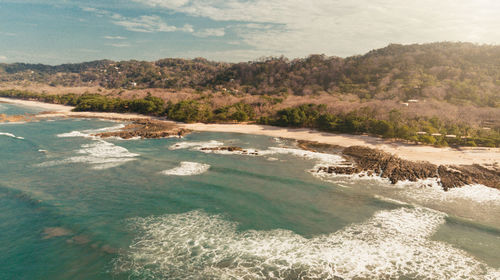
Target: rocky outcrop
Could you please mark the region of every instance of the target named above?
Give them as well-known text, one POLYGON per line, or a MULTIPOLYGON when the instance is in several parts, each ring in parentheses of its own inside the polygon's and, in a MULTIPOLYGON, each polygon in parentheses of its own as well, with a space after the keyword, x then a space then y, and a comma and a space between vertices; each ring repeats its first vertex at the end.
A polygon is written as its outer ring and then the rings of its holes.
POLYGON ((222 151, 226 151, 240 154, 247 155, 259 155, 257 151, 249 151, 237 146, 223 146, 219 147, 206 147, 199 149, 202 151, 215 151, 213 152, 222 151))
POLYGON ((364 147, 358 146, 352 146, 344 149, 343 154, 352 160, 361 171, 372 171, 376 174, 380 174, 381 178, 387 178, 394 184, 400 181, 408 180, 413 182, 422 179, 438 177, 437 166, 427 162, 414 162, 402 159, 385 152, 364 147))
POLYGON ((500 189, 500 171, 493 169, 489 169, 479 165, 446 166, 442 165, 438 167, 438 171, 441 183, 444 190, 448 190, 449 188, 460 187, 464 185, 471 184, 480 184, 491 187, 495 188, 500 189))
POLYGON ((365 172, 367 175, 378 174, 383 178, 388 178, 392 184, 405 180, 414 181, 421 179, 434 178, 438 178, 441 184, 442 188, 446 191, 452 188, 460 187, 471 184, 480 184, 494 188, 500 189, 500 171, 495 168, 488 168, 478 165, 467 165, 455 166, 435 165, 428 162, 414 162, 402 159, 398 157, 382 151, 360 146, 351 146, 343 150, 342 153, 347 160, 346 162, 332 166, 323 166, 318 168, 317 172, 324 172, 332 174, 345 174, 350 175, 365 172))
POLYGON ((237 146, 223 146, 221 147, 205 147, 200 149, 203 151, 226 151, 233 152, 238 151, 240 152, 247 151, 242 148, 237 146))
POLYGON ((302 149, 314 152, 329 153, 340 153, 343 151, 344 147, 336 145, 320 143, 319 142, 303 140, 298 140, 297 142, 297 146, 302 149))
POLYGON ((119 137, 124 139, 137 138, 162 138, 176 136, 180 137, 190 133, 190 130, 178 127, 177 125, 172 123, 158 120, 144 119, 137 119, 130 124, 126 126, 118 131, 108 132, 99 133, 94 135, 102 138, 115 137, 119 137))

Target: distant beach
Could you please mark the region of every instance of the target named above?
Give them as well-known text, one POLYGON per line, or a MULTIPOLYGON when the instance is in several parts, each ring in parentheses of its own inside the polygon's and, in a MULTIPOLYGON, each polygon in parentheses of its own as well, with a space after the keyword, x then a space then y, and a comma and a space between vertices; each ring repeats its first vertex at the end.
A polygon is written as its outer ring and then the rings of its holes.
MULTIPOLYGON (((472 164, 491 165, 500 164, 500 148, 476 148, 464 147, 459 150, 447 147, 443 148, 421 145, 408 144, 397 141, 364 135, 335 134, 331 133, 321 132, 309 129, 302 129, 286 128, 252 124, 213 124, 193 123, 189 124, 181 123, 175 123, 179 126, 193 131, 208 132, 223 132, 262 135, 300 140, 316 141, 320 143, 335 145, 346 147, 356 145, 383 150, 407 160, 416 161, 427 161, 437 165, 441 164, 448 165, 468 165, 472 164)), ((72 112, 73 107, 69 106, 32 101, 4 98, 0 98, 0 102, 4 102, 47 109, 50 113, 39 114, 38 117, 81 117, 110 119, 121 120, 129 120, 141 118, 153 118, 153 117, 136 114, 108 113, 109 112, 72 112)))

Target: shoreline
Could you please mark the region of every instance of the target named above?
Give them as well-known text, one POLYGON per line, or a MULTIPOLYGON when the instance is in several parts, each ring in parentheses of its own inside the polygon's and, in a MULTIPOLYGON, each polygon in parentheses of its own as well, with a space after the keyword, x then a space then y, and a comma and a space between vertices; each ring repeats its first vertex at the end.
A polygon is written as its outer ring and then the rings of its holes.
POLYGON ((500 164, 500 148, 486 148, 482 147, 476 148, 463 148, 459 150, 447 147, 443 148, 412 144, 408 144, 391 140, 364 135, 335 134, 331 133, 302 128, 288 128, 250 124, 211 124, 195 123, 193 124, 179 124, 183 127, 193 131, 214 132, 226 132, 261 135, 307 141, 313 141, 324 144, 335 145, 343 147, 356 146, 362 146, 374 149, 378 149, 392 154, 404 159, 412 161, 427 161, 439 165, 467 165, 478 164, 485 165, 500 164))
MULTIPOLYGON (((172 121, 162 120, 192 131, 203 132, 220 132, 250 134, 310 141, 315 141, 320 143, 345 147, 354 146, 362 146, 387 152, 409 161, 426 161, 438 165, 470 165, 474 164, 487 165, 500 165, 500 148, 486 148, 482 147, 454 149, 448 147, 444 148, 404 143, 392 140, 363 135, 336 134, 303 128, 289 128, 252 124, 227 124, 179 123, 172 121)), ((106 112, 71 112, 74 107, 64 105, 25 100, 5 98, 0 98, 1 102, 46 109, 52 111, 48 113, 43 113, 35 116, 39 118, 64 117, 99 118, 117 120, 150 119, 158 119, 153 117, 144 115, 106 112)))

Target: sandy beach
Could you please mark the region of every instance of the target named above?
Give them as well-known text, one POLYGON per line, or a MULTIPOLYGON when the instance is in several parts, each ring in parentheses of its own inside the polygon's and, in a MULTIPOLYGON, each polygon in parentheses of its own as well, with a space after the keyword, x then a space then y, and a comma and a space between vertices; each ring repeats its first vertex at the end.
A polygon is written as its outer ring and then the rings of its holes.
POLYGON ((25 100, 5 98, 0 98, 0 102, 2 102, 26 106, 41 108, 47 111, 42 113, 36 116, 42 118, 65 117, 99 118, 108 119, 126 120, 137 119, 144 119, 152 117, 136 114, 117 113, 107 112, 73 112, 74 107, 65 105, 45 103, 43 102, 25 100))
POLYGON ((41 108, 50 111, 64 113, 71 112, 71 110, 75 107, 63 105, 47 103, 36 101, 31 101, 25 100, 15 99, 0 97, 0 102, 7 103, 15 104, 25 106, 41 108))
MULTIPOLYGON (((337 134, 322 132, 309 129, 294 129, 252 124, 210 124, 196 123, 190 124, 176 123, 181 127, 194 131, 207 132, 223 132, 252 134, 286 138, 301 140, 316 141, 322 143, 342 146, 346 147, 356 145, 365 146, 382 150, 411 161, 428 161, 434 164, 456 165, 480 164, 485 165, 500 164, 500 148, 470 148, 466 147, 459 150, 450 148, 443 148, 421 145, 408 144, 397 141, 362 135, 357 135, 337 134)), ((73 107, 55 104, 51 104, 34 101, 21 100, 5 98, 0 98, 0 102, 4 102, 47 109, 51 113, 41 114, 37 116, 41 118, 52 117, 83 117, 126 120, 141 118, 150 118, 152 117, 136 114, 109 113, 91 112, 72 112, 73 107)))
POLYGON ((448 165, 453 164, 461 165, 474 164, 491 164, 500 163, 500 148, 463 148, 460 150, 449 148, 443 148, 421 145, 407 144, 395 141, 370 136, 360 135, 336 134, 317 131, 309 129, 298 129, 249 124, 208 124, 196 123, 194 124, 180 124, 186 128, 195 131, 218 132, 227 132, 253 134, 302 140, 315 141, 322 143, 342 146, 346 147, 356 145, 379 149, 396 155, 402 158, 413 161, 428 161, 437 165, 444 164, 448 165))

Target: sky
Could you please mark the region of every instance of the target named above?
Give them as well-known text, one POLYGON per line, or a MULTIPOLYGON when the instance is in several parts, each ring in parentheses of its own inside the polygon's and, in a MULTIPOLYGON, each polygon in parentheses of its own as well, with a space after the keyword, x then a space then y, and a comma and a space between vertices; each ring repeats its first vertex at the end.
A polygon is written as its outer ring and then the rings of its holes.
POLYGON ((472 42, 482 44, 500 44, 500 0, 287 0, 68 0, 0 0, 0 63, 22 62, 51 64, 72 63, 102 59, 123 60, 135 59, 151 61, 168 57, 192 58, 203 57, 211 60, 231 62, 248 61, 270 56, 305 57, 311 54, 321 54, 344 57, 360 54, 395 43, 405 44, 444 41, 472 42))

